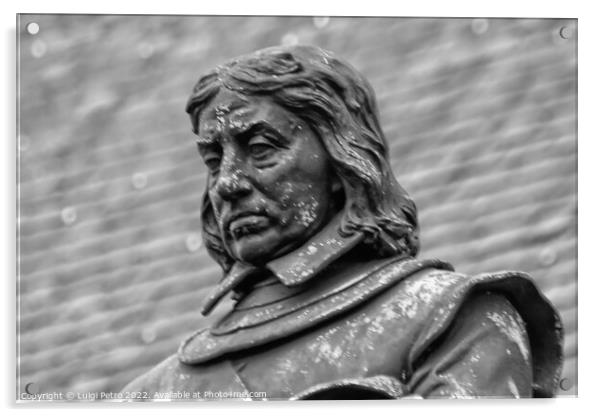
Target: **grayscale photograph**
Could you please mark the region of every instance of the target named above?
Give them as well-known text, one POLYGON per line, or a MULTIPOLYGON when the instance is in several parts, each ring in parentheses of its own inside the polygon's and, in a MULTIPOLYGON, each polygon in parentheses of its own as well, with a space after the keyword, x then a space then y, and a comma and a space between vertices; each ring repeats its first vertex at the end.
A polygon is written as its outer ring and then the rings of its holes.
POLYGON ((577 397, 577 18, 252 16, 18 14, 17 23, 17 402, 153 402, 549 398, 577 397))

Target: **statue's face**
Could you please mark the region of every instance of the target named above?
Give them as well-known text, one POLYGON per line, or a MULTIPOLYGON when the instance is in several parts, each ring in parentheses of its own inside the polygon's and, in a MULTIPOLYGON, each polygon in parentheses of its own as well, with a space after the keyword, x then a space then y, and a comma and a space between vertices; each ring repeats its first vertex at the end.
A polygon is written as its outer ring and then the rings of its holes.
POLYGON ((224 244, 235 259, 252 264, 261 264, 278 257, 300 246, 319 230, 333 216, 331 200, 332 190, 340 185, 331 169, 328 155, 318 138, 303 120, 273 102, 267 97, 254 97, 244 96, 228 91, 221 91, 200 115, 199 123, 200 153, 208 169, 208 193, 224 244))

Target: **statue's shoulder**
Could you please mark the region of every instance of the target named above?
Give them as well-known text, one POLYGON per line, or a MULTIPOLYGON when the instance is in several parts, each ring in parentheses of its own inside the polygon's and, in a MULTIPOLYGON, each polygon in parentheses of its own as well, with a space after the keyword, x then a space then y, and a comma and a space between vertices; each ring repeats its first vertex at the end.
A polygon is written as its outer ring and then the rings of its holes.
POLYGON ((547 298, 541 292, 533 279, 527 273, 516 271, 503 271, 475 274, 467 274, 456 272, 450 264, 436 260, 409 260, 392 263, 386 266, 384 271, 379 272, 396 276, 391 281, 395 283, 386 293, 385 298, 404 307, 404 310, 418 314, 424 319, 429 316, 453 318, 457 312, 466 302, 479 295, 486 293, 493 293, 506 299, 527 321, 534 320, 544 323, 554 330, 561 330, 559 315, 547 298))
MULTIPOLYGON (((500 271, 470 275, 456 272, 451 268, 440 268, 434 267, 419 270, 411 274, 407 274, 377 300, 373 303, 382 315, 393 317, 396 322, 391 325, 403 326, 403 334, 413 334, 414 349, 426 348, 430 345, 453 324, 462 308, 487 295, 493 295, 490 299, 496 301, 496 308, 512 314, 518 314, 524 323, 528 335, 533 361, 533 366, 536 396, 551 396, 559 381, 562 361, 563 328, 559 314, 528 274, 517 271, 500 271)), ((475 309, 475 315, 481 310, 475 309)))

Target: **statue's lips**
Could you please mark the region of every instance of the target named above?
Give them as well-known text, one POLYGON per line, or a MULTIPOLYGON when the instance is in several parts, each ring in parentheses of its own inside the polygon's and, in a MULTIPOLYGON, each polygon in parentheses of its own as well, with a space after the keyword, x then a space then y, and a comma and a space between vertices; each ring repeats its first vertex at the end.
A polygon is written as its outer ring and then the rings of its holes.
POLYGON ((270 223, 269 218, 263 215, 255 214, 239 215, 229 223, 228 230, 234 238, 238 238, 250 234, 258 232, 267 228, 270 223))

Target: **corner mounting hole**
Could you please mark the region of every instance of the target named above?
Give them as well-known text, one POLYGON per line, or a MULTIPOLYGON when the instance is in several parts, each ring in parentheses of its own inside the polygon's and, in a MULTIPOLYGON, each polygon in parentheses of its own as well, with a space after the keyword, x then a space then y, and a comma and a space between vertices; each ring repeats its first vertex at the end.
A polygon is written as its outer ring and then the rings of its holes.
POLYGON ((26 25, 26 29, 28 33, 32 35, 36 35, 39 32, 40 28, 39 24, 35 22, 31 22, 26 25))

